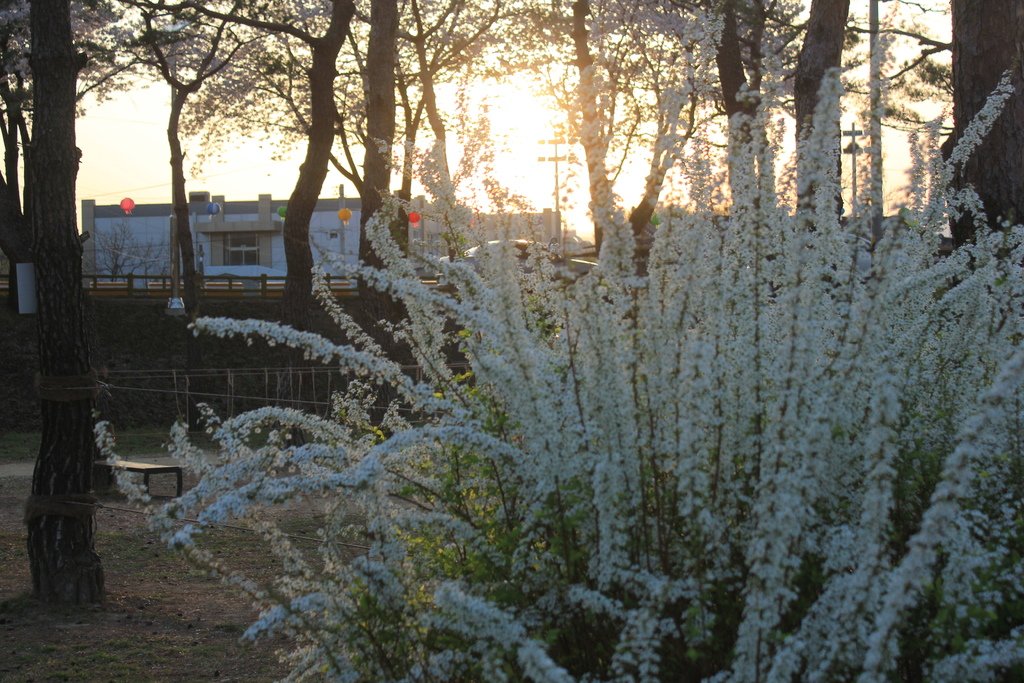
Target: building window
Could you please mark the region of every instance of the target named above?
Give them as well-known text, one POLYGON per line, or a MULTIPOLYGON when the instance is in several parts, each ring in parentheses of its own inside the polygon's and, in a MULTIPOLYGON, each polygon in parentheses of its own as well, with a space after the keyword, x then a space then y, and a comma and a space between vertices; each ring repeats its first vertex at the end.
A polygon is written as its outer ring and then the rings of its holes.
POLYGON ((238 266, 259 265, 260 261, 258 235, 254 232, 229 232, 224 234, 224 265, 238 266))

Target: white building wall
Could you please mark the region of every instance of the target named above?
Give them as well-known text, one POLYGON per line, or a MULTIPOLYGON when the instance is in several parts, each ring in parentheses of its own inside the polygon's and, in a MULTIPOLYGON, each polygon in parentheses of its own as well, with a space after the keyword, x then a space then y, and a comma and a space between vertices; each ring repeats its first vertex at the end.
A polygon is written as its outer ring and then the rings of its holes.
MULTIPOLYGON (((283 277, 287 272, 282 233, 283 220, 276 212, 286 202, 264 195, 256 202, 225 202, 223 197, 212 198, 223 207, 220 215, 212 216, 197 210, 191 220, 196 249, 196 268, 206 275, 270 276, 283 277), (230 224, 249 222, 253 228, 235 228, 270 236, 270 265, 215 265, 213 235, 231 231, 230 224), (258 207, 255 212, 237 213, 244 206, 258 207)), ((136 206, 133 215, 125 215, 117 206, 97 206, 92 200, 84 200, 82 208, 83 230, 91 232, 93 239, 86 243, 85 271, 111 275, 111 265, 119 266, 120 270, 141 275, 168 275, 170 270, 170 206, 136 206)), ((356 208, 346 227, 336 215, 341 201, 320 200, 320 210, 314 212, 310 225, 310 245, 314 262, 332 275, 341 274, 344 264, 350 266, 358 262, 360 213, 356 208)), ((558 216, 548 208, 542 212, 511 215, 474 215, 465 247, 495 239, 527 238, 545 242, 559 242, 558 216)), ((425 215, 421 224, 409 226, 408 238, 413 253, 429 260, 447 253, 443 226, 431 217, 423 198, 416 198, 412 207, 425 215)))
MULTIPOLYGON (((170 206, 154 207, 137 205, 132 215, 125 215, 118 207, 106 206, 97 207, 93 200, 84 200, 82 209, 83 231, 90 232, 91 238, 86 244, 85 271, 110 276, 112 268, 124 274, 151 275, 168 275, 170 271, 170 206)), ((271 217, 273 229, 268 232, 264 226, 260 234, 270 234, 270 265, 214 265, 212 236, 223 229, 225 224, 248 222, 256 225, 260 220, 259 213, 236 213, 231 211, 231 205, 219 197, 214 197, 222 202, 222 214, 216 217, 203 213, 192 213, 191 224, 196 256, 196 268, 206 275, 271 276, 284 277, 287 271, 282 233, 283 221, 275 212, 271 217)), ((359 231, 359 211, 355 210, 346 227, 337 216, 337 208, 313 212, 310 228, 310 242, 314 263, 322 265, 329 274, 340 274, 343 264, 354 265, 358 259, 359 231)), ((274 207, 284 205, 283 201, 273 201, 274 207)))

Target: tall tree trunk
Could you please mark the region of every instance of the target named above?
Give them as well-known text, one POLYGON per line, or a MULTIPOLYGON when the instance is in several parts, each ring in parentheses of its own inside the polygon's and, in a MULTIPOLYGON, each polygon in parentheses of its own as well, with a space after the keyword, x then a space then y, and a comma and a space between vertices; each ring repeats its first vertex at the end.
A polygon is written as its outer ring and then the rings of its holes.
MULTIPOLYGON (((169 116, 167 134, 169 146, 172 181, 172 199, 178 248, 178 253, 171 256, 181 259, 183 287, 182 297, 186 315, 191 323, 199 317, 199 281, 195 263, 194 242, 190 224, 190 213, 184 177, 184 155, 180 139, 180 119, 185 102, 190 93, 188 89, 174 88, 171 109, 169 116)), ((201 349, 198 338, 186 327, 184 334, 186 372, 201 366, 201 349)), ((199 414, 198 405, 188 405, 189 429, 199 429, 199 414)))
MULTIPOLYGON (((374 0, 371 4, 371 24, 366 63, 366 85, 367 141, 364 160, 364 181, 361 196, 361 218, 360 260, 369 265, 379 267, 384 263, 366 237, 365 229, 368 222, 383 205, 383 197, 389 190, 391 178, 391 146, 395 132, 395 67, 398 19, 397 0, 374 0)), ((392 233, 399 243, 404 243, 405 237, 395 225, 392 233)), ((362 296, 370 292, 360 292, 362 296)))
MULTIPOLYGON (((0 95, 6 106, 6 121, 0 130, 4 137, 4 173, 0 178, 0 250, 7 258, 10 265, 8 305, 13 309, 17 309, 18 291, 16 264, 32 262, 31 229, 26 213, 29 208, 21 205, 19 173, 21 163, 20 150, 27 149, 29 142, 25 120, 18 99, 5 84, 0 84, 0 95)), ((29 154, 25 151, 25 162, 29 154)))
POLYGON ((422 97, 414 110, 408 95, 409 85, 397 70, 400 65, 396 64, 396 83, 397 89, 401 96, 400 106, 403 112, 405 132, 405 148, 402 159, 402 171, 400 188, 396 194, 399 199, 407 202, 411 200, 414 171, 414 152, 424 108, 422 97))
MULTIPOLYGON (((1002 218, 1024 223, 1024 89, 1024 4, 1019 0, 952 0, 953 50, 954 139, 959 140, 966 127, 983 106, 1005 71, 1012 68, 1014 91, 990 132, 965 165, 963 172, 953 181, 957 187, 972 186, 981 198, 990 224, 996 228, 1002 218)), ((957 247, 974 241, 975 233, 972 216, 966 216, 952 225, 954 243, 957 247)))
POLYGON ((75 142, 76 75, 83 61, 73 49, 69 0, 34 0, 31 5, 31 63, 34 79, 33 149, 28 166, 28 182, 46 202, 33 202, 31 218, 38 291, 38 332, 42 428, 40 448, 32 482, 32 496, 26 508, 28 547, 34 594, 43 601, 76 603, 101 601, 104 594, 102 565, 94 547, 94 509, 88 501, 95 447, 92 436, 92 393, 95 381, 91 374, 82 285, 82 250, 76 227, 75 186, 79 154, 75 142))
MULTIPOLYGON (((371 23, 365 71, 367 141, 364 160, 364 182, 361 189, 361 233, 359 256, 362 263, 379 268, 385 263, 367 238, 366 225, 380 210, 391 183, 391 144, 395 137, 396 101, 395 95, 398 16, 397 0, 373 0, 371 4, 371 23)), ((399 350, 390 335, 379 323, 383 321, 397 322, 405 315, 404 307, 389 294, 359 283, 359 322, 379 346, 400 362, 409 362, 408 352, 399 350)), ((377 423, 383 418, 387 406, 398 396, 394 388, 385 384, 378 387, 376 405, 371 410, 371 419, 377 423)), ((393 240, 404 247, 407 240, 406 223, 396 219, 389 226, 393 240)))
POLYGON ((419 79, 422 89, 422 102, 425 108, 428 122, 438 144, 438 149, 440 156, 441 171, 445 182, 450 181, 450 169, 447 154, 446 127, 437 106, 432 67, 429 62, 426 50, 426 36, 418 0, 412 0, 411 7, 416 26, 417 33, 413 42, 417 58, 417 63, 419 70, 419 79))
POLYGON ((9 280, 8 305, 13 310, 17 310, 18 292, 19 288, 18 284, 16 264, 32 262, 31 237, 28 221, 19 208, 10 207, 4 200, 0 198, 0 249, 7 258, 9 263, 9 280))
MULTIPOLYGON (((723 7, 723 29, 716 56, 723 107, 731 125, 732 135, 736 136, 741 144, 752 144, 754 137, 753 120, 760 105, 760 94, 762 51, 761 47, 766 25, 766 12, 762 3, 749 3, 742 0, 725 0, 723 7), (740 41, 740 15, 745 19, 744 27, 745 41, 750 45, 749 66, 749 80, 740 41)), ((739 173, 743 178, 752 171, 748 168, 739 168, 731 162, 728 166, 731 187, 736 187, 739 173)), ((758 144, 767 146, 763 130, 759 132, 761 139, 758 144)), ((760 199, 756 198, 755 203, 759 205, 760 199)))
POLYGON ((184 155, 180 139, 180 118, 188 92, 176 89, 173 96, 167 131, 169 145, 172 182, 172 198, 179 253, 182 263, 182 277, 184 284, 182 295, 186 312, 193 321, 197 315, 199 304, 199 290, 195 259, 194 241, 190 223, 190 213, 184 177, 184 155))
POLYGON ((335 135, 336 108, 334 98, 334 85, 337 75, 336 61, 342 46, 348 35, 355 8, 353 0, 334 0, 330 23, 324 34, 312 42, 312 65, 309 71, 310 103, 310 118, 306 152, 295 186, 289 200, 284 223, 283 234, 288 276, 282 298, 282 320, 301 329, 309 328, 314 302, 312 292, 312 255, 309 243, 309 227, 327 172, 335 135))
POLYGON ((722 9, 723 28, 716 56, 716 61, 723 103, 727 117, 731 119, 736 113, 741 113, 752 118, 756 112, 756 104, 752 97, 739 98, 747 83, 739 40, 736 4, 738 0, 726 0, 722 9))
POLYGON ((600 251, 604 236, 604 228, 608 223, 612 201, 611 184, 606 166, 607 142, 602 129, 598 103, 598 95, 595 84, 593 58, 589 48, 589 33, 586 22, 591 10, 589 0, 575 0, 572 5, 572 17, 571 30, 579 79, 578 91, 582 117, 581 143, 584 148, 587 165, 591 200, 590 207, 594 222, 595 248, 600 251))
MULTIPOLYGON (((812 0, 807 30, 799 56, 794 82, 794 95, 798 145, 809 138, 812 132, 813 116, 818 103, 818 96, 822 81, 829 70, 840 66, 845 28, 849 12, 849 0, 812 0)), ((798 194, 801 204, 806 205, 813 199, 815 191, 813 184, 808 178, 802 155, 798 155, 798 194)), ((836 201, 841 211, 841 196, 837 195, 836 201)), ((838 119, 834 124, 838 131, 839 123, 838 119)))

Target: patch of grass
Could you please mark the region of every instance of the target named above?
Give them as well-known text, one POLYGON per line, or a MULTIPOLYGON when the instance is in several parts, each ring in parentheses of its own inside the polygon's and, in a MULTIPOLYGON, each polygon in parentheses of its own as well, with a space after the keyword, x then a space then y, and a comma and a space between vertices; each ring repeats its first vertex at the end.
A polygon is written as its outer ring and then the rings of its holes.
POLYGON ((0 432, 0 463, 34 460, 37 454, 40 436, 38 432, 0 432))
POLYGON ((15 595, 11 598, 0 601, 0 615, 5 615, 9 616, 16 615, 22 615, 36 608, 37 603, 28 592, 23 592, 15 595))
POLYGON ((169 436, 169 428, 153 427, 128 430, 115 430, 116 442, 116 451, 122 455, 159 455, 167 453, 166 446, 169 436))
POLYGON ((190 680, 198 678, 214 678, 224 675, 241 675, 240 680, 269 680, 282 674, 281 667, 263 653, 256 658, 254 646, 238 643, 236 634, 194 634, 177 632, 161 632, 158 637, 115 638, 99 642, 88 642, 83 633, 51 643, 22 643, 12 651, 0 669, 0 680, 95 681, 190 680))
MULTIPOLYGON (((138 456, 143 455, 154 456, 167 455, 167 443, 169 439, 170 425, 115 430, 117 453, 122 456, 138 456)), ((40 432, 0 432, 0 463, 31 461, 35 460, 39 446, 40 432)), ((205 433, 195 433, 190 437, 196 445, 202 448, 212 447, 212 442, 205 433)))

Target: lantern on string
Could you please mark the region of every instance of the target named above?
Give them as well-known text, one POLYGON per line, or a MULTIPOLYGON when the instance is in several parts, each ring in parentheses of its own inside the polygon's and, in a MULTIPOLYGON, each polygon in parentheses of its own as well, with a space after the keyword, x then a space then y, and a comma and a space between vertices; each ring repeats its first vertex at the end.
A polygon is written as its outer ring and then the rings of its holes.
POLYGON ((286 206, 282 206, 277 209, 277 213, 280 218, 284 219, 286 216, 287 211, 287 207, 286 206))
POLYGON ((338 218, 342 221, 343 224, 347 226, 348 222, 352 217, 352 211, 347 208, 341 208, 337 213, 338 218))
POLYGON ((221 206, 215 202, 210 202, 206 208, 206 213, 211 216, 219 214, 221 210, 221 206))
POLYGON ((131 198, 126 197, 122 199, 119 206, 123 210, 126 215, 131 215, 134 208, 135 208, 136 204, 131 198))
POLYGON ((421 220, 421 215, 417 212, 413 211, 408 214, 408 218, 411 224, 415 226, 419 224, 421 220))
POLYGON ((650 220, 651 225, 657 227, 661 224, 661 220, 659 216, 656 214, 652 214, 652 216, 650 220))

